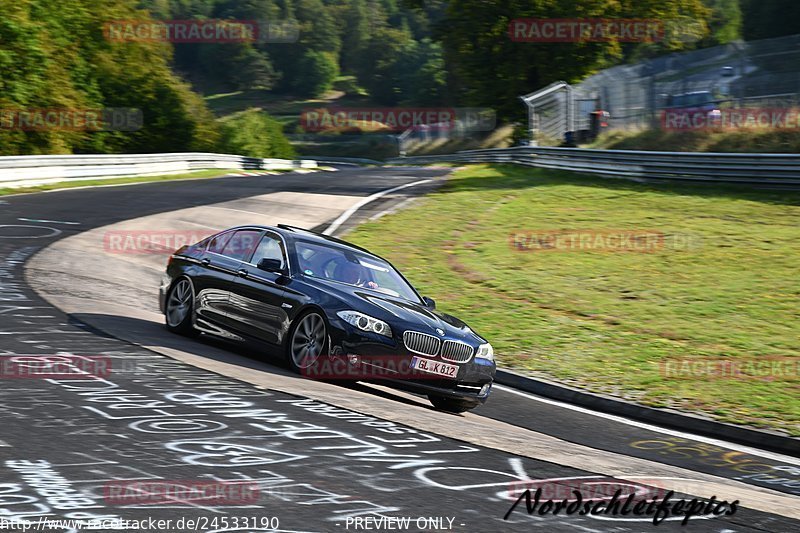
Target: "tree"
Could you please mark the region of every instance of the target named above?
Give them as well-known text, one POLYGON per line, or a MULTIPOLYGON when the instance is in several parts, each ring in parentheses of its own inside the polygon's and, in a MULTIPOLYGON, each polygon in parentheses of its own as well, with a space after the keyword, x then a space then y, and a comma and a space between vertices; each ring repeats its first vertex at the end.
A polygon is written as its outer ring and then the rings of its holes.
POLYGON ((704 0, 705 5, 712 11, 708 22, 710 34, 701 44, 701 47, 714 46, 731 42, 741 38, 742 34, 742 14, 739 0, 704 0))
POLYGON ((368 9, 365 0, 350 0, 342 11, 341 23, 342 31, 341 39, 342 43, 340 55, 341 71, 351 74, 355 73, 361 61, 371 35, 368 9))
POLYGON ((57 10, 47 0, 0 0, 3 15, 0 26, 0 107, 8 109, 54 108, 72 110, 124 107, 141 110, 145 120, 141 130, 132 132, 93 132, 52 129, 40 132, 20 131, 0 131, 0 149, 4 153, 32 153, 180 151, 211 148, 216 144, 218 135, 213 118, 202 100, 170 70, 170 47, 160 43, 140 42, 119 42, 106 39, 102 32, 105 23, 116 20, 149 20, 133 0, 61 0, 57 10))
POLYGON ((796 0, 741 0, 743 20, 743 35, 745 39, 750 40, 762 39, 796 34, 800 34, 800 3, 796 0))
POLYGON ((296 72, 291 81, 293 91, 297 96, 314 97, 321 96, 330 89, 339 72, 337 63, 333 54, 308 49, 298 63, 296 72))
POLYGON ((442 105, 447 104, 447 73, 441 46, 427 39, 423 39, 418 48, 413 63, 414 67, 410 78, 410 82, 404 91, 410 104, 423 106, 442 105))
POLYGON ((335 19, 332 12, 332 8, 323 4, 321 0, 295 0, 294 7, 294 14, 300 25, 300 43, 304 48, 316 51, 331 52, 338 55, 341 46, 341 42, 335 19))
MULTIPOLYGON (((618 42, 591 42, 535 43, 512 41, 507 32, 511 20, 518 18, 638 18, 670 21, 685 15, 702 21, 709 15, 700 0, 684 0, 680 2, 664 2, 660 0, 501 0, 490 2, 479 0, 451 0, 437 34, 443 45, 447 69, 452 77, 450 85, 457 99, 466 105, 494 107, 499 118, 517 121, 523 119, 524 111, 517 97, 557 80, 578 81, 595 70, 622 59, 625 48, 618 42)), ((676 38, 671 38, 657 45, 658 50, 681 50, 691 45, 676 38)))
POLYGON ((296 155, 293 149, 283 134, 281 125, 267 114, 257 109, 252 109, 223 121, 222 128, 223 137, 219 147, 221 152, 252 157, 294 159, 296 155))
POLYGON ((196 63, 193 72, 204 88, 219 91, 250 90, 254 89, 267 90, 271 89, 278 80, 279 76, 265 52, 261 52, 248 43, 226 43, 224 44, 210 44, 192 45, 196 50, 196 63))
POLYGON ((368 43, 357 72, 359 81, 367 90, 376 102, 385 105, 397 105, 404 97, 403 92, 409 81, 408 77, 411 73, 409 57, 413 54, 416 44, 411 38, 409 33, 400 29, 383 27, 376 30, 368 43))

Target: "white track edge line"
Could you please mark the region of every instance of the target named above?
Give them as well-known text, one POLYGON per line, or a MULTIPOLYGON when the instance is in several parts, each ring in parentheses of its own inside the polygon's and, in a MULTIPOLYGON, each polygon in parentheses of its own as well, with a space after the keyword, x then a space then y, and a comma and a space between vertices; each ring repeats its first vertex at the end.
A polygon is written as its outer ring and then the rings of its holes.
POLYGON ((378 192, 363 199, 354 205, 337 218, 323 233, 325 235, 331 235, 343 224, 359 210, 366 205, 388 194, 410 187, 433 181, 432 179, 426 179, 415 182, 406 184, 378 192))
POLYGON ((647 430, 664 434, 688 439, 718 446, 733 450, 790 464, 800 466, 800 459, 784 455, 737 444, 725 441, 661 427, 633 420, 616 415, 609 414, 555 400, 544 398, 509 387, 495 384, 493 388, 511 393, 544 403, 598 417, 647 430))

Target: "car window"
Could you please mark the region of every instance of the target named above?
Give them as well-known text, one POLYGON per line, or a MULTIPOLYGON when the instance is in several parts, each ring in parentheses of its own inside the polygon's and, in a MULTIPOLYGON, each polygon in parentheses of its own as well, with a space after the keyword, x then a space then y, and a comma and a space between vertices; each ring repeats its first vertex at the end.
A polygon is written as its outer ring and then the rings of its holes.
POLYGON ((245 261, 250 257, 262 231, 254 230, 241 230, 235 232, 223 249, 222 254, 233 259, 245 261))
POLYGON ((331 246, 303 241, 297 241, 295 246, 301 270, 304 275, 330 280, 375 291, 416 302, 420 301, 414 290, 396 270, 388 263, 374 256, 369 255, 362 252, 338 246, 331 246))
POLYGON ((278 237, 268 234, 262 238, 257 247, 250 262, 256 265, 263 259, 276 259, 281 261, 281 269, 286 267, 282 242, 278 237))
POLYGON ((212 237, 208 241, 208 246, 207 251, 214 253, 221 253, 230 238, 233 234, 233 232, 225 232, 212 237))

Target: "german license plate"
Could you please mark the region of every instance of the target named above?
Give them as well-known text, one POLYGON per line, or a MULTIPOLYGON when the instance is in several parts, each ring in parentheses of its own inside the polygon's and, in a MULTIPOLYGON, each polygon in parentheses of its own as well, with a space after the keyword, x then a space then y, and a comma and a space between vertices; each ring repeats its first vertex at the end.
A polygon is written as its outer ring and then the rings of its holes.
POLYGON ((411 368, 424 372, 451 378, 456 378, 459 366, 431 360, 418 357, 413 357, 411 363, 411 368))

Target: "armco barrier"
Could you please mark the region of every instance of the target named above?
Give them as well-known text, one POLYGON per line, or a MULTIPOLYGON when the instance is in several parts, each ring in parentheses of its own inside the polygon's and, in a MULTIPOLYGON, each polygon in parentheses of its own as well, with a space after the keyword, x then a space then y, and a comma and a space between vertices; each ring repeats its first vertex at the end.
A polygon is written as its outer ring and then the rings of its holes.
POLYGON ((595 174, 607 177, 637 179, 641 178, 779 186, 795 188, 800 186, 800 154, 754 154, 675 152, 633 151, 562 148, 518 147, 505 149, 471 150, 444 155, 403 157, 391 159, 386 163, 395 164, 420 164, 440 162, 498 162, 595 174))
POLYGON ((317 168, 317 162, 312 160, 290 161, 292 160, 254 158, 232 155, 204 153, 173 153, 169 154, 94 155, 70 155, 14 156, 0 157, 0 183, 11 183, 40 182, 137 175, 171 174, 206 169, 257 170, 304 168, 317 168))
POLYGON ((315 156, 308 156, 317 162, 317 164, 328 164, 340 166, 358 166, 369 165, 380 166, 384 164, 382 162, 370 159, 345 157, 315 156))

